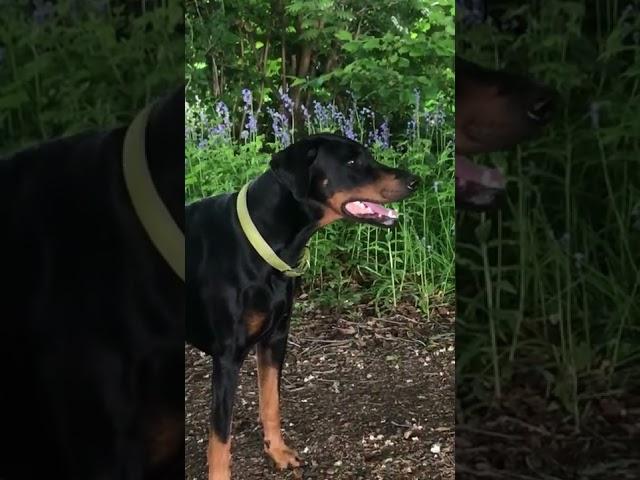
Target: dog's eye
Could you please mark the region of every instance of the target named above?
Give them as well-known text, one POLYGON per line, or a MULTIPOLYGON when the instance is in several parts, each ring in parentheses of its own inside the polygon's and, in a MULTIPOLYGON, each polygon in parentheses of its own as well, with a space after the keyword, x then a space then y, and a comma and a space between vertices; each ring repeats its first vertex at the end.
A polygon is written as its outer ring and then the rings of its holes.
POLYGON ((346 165, 351 167, 356 165, 356 161, 352 159, 348 161, 347 160, 346 165))

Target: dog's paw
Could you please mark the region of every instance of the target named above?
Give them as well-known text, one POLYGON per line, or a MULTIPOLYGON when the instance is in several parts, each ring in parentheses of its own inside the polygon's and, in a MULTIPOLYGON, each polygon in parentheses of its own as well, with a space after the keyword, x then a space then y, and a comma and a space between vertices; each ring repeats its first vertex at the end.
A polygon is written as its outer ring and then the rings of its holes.
POLYGON ((283 470, 289 468, 296 468, 302 466, 303 461, 299 455, 293 450, 287 447, 285 443, 277 444, 272 444, 265 440, 264 449, 265 453, 273 460, 278 470, 283 470))

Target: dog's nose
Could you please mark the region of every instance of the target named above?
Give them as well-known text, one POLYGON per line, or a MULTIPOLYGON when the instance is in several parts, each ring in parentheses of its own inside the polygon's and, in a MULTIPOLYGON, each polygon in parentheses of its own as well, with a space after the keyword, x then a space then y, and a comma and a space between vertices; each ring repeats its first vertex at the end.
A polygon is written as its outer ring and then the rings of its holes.
POLYGON ((411 175, 408 179, 406 185, 408 190, 413 191, 417 190, 420 184, 420 180, 417 176, 411 175))
POLYGON ((539 124, 545 124, 549 122, 553 114, 555 99, 555 95, 551 90, 545 89, 537 93, 537 94, 530 103, 527 112, 528 118, 539 124))

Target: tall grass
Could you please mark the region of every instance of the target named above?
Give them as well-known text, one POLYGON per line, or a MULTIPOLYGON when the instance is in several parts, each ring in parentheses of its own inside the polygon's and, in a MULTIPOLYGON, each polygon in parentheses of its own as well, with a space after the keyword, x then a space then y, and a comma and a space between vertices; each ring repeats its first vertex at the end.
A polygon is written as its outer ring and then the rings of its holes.
POLYGON ((602 0, 594 11, 592 1, 537 2, 506 12, 525 16, 530 29, 515 42, 510 33, 501 33, 485 25, 479 31, 459 37, 459 52, 492 67, 517 64, 517 59, 526 58, 532 76, 557 88, 563 98, 556 120, 544 137, 519 148, 515 154, 493 155, 492 160, 505 166, 510 175, 508 209, 493 215, 463 214, 459 221, 457 251, 459 267, 476 286, 472 295, 459 296, 459 328, 457 332, 458 372, 465 385, 493 385, 494 396, 501 396, 501 387, 523 379, 523 375, 537 380, 550 399, 572 413, 576 427, 590 402, 596 395, 609 394, 639 380, 637 366, 640 361, 640 153, 639 77, 640 67, 640 17, 637 10, 618 8, 618 2, 602 0))
POLYGON ((40 2, 17 0, 12 2, 1 2, 0 35, 0 152, 5 153, 35 142, 76 133, 91 128, 106 128, 129 121, 133 113, 154 97, 160 96, 184 81, 184 45, 176 39, 182 18, 182 9, 177 1, 167 0, 164 5, 148 6, 144 13, 135 13, 135 6, 107 0, 40 2))
POLYGON ((408 300, 428 312, 432 301, 440 302, 452 293, 454 272, 453 207, 454 202, 451 128, 439 111, 416 111, 405 132, 390 132, 387 121, 377 118, 369 108, 359 106, 355 100, 349 108, 343 111, 333 104, 316 103, 309 108, 302 107, 297 116, 286 92, 281 92, 279 105, 268 106, 264 112, 255 112, 251 92, 243 90, 242 108, 234 112, 221 102, 196 100, 186 105, 186 194, 188 201, 219 193, 238 190, 244 183, 266 171, 270 155, 301 136, 310 133, 339 131, 344 135, 368 145, 378 161, 389 165, 406 167, 424 179, 424 184, 419 192, 399 205, 400 221, 395 229, 389 230, 340 222, 328 226, 314 236, 311 245, 311 269, 305 277, 305 287, 314 301, 343 308, 355 302, 372 301, 377 308, 387 307, 408 300))

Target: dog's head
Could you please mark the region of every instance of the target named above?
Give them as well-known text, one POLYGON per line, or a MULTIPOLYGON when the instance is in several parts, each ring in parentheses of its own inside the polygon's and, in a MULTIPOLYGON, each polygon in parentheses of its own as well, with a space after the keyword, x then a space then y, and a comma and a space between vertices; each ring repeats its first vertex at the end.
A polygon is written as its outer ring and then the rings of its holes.
POLYGON ((460 206, 470 208, 487 208, 492 206, 505 186, 505 178, 497 168, 489 168, 480 166, 471 161, 471 155, 508 149, 525 140, 536 136, 552 117, 556 94, 553 90, 521 76, 501 71, 490 70, 456 57, 456 203, 460 206))
POLYGON ((418 187, 419 182, 416 176, 405 170, 385 166, 375 161, 368 149, 359 143, 337 135, 329 134, 317 134, 296 142, 273 156, 270 165, 280 182, 288 188, 296 200, 318 207, 322 213, 318 223, 323 226, 339 219, 346 218, 357 222, 386 227, 394 226, 399 214, 394 210, 384 207, 383 204, 401 200, 412 194, 418 187))

